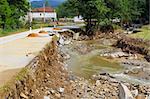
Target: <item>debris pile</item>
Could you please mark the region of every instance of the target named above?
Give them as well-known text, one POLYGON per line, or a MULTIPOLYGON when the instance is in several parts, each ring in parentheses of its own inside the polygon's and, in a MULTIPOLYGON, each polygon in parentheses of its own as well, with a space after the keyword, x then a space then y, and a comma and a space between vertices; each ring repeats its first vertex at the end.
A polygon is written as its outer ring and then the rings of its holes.
POLYGON ((43 30, 42 30, 38 32, 41 34, 47 34, 49 33, 43 30))
POLYGON ((27 36, 28 37, 38 37, 40 36, 36 33, 32 33, 27 36))
POLYGON ((60 28, 53 28, 53 30, 63 30, 60 28))
POLYGON ((10 89, 1 96, 3 98, 9 98, 18 99, 22 98, 29 99, 42 99, 47 96, 50 97, 52 97, 54 99, 61 97, 72 97, 71 92, 70 84, 68 78, 68 74, 65 68, 62 66, 63 62, 62 56, 60 55, 57 49, 56 43, 55 41, 51 41, 53 42, 45 48, 41 52, 29 65, 27 68, 29 69, 29 73, 24 75, 24 76, 22 79, 16 80, 15 84, 10 86, 10 89))

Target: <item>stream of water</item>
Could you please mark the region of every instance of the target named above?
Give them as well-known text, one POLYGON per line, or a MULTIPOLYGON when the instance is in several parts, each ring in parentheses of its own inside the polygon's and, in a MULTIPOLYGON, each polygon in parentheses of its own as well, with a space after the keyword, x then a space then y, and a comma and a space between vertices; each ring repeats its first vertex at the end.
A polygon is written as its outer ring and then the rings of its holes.
POLYGON ((130 82, 146 84, 150 84, 150 81, 145 81, 137 79, 136 78, 125 75, 123 73, 125 70, 124 66, 120 64, 119 63, 114 61, 108 60, 105 58, 100 56, 99 50, 101 49, 105 49, 105 47, 101 45, 98 44, 98 46, 95 42, 92 44, 96 44, 97 45, 95 49, 90 52, 89 52, 86 54, 81 54, 74 50, 73 51, 73 46, 75 46, 74 44, 71 46, 64 47, 63 50, 70 55, 70 59, 68 61, 67 59, 68 69, 73 72, 72 73, 78 76, 83 77, 87 79, 89 79, 93 76, 91 75, 97 74, 101 72, 106 72, 111 74, 116 77, 116 78, 125 81, 123 80, 130 82))

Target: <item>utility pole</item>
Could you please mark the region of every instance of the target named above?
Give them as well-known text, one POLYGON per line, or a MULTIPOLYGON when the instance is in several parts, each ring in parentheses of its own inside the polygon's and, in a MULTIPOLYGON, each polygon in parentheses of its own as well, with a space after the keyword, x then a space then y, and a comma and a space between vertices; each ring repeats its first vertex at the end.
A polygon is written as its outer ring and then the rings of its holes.
POLYGON ((44 1, 43 6, 44 10, 43 12, 44 16, 43 14, 44 19, 43 17, 44 21, 45 24, 45 0, 44 1))
POLYGON ((30 34, 32 31, 32 15, 31 8, 32 4, 31 6, 31 1, 29 1, 30 7, 29 18, 30 30, 30 34))

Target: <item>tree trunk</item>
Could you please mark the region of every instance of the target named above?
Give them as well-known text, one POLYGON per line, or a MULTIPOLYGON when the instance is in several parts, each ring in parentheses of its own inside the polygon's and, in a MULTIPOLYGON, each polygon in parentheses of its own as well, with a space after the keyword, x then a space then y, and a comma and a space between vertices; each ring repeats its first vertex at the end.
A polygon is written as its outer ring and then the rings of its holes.
POLYGON ((5 16, 3 15, 1 16, 2 20, 2 25, 1 23, 2 27, 3 31, 5 28, 5 16))

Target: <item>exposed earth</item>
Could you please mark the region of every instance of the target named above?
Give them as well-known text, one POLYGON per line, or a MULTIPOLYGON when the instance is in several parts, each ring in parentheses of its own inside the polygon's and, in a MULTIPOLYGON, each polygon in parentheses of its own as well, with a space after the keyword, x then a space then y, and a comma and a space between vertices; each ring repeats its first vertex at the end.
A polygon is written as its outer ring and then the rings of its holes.
MULTIPOLYGON (((51 43, 43 49, 26 68, 28 72, 21 77, 21 79, 17 80, 7 88, 4 88, 1 96, 5 98, 30 99, 73 99, 122 99, 120 98, 127 99, 150 99, 150 73, 149 75, 150 68, 150 64, 144 57, 145 53, 130 53, 126 52, 134 49, 130 49, 122 50, 125 48, 119 48, 116 46, 117 40, 117 36, 113 38, 109 37, 105 37, 94 40, 87 41, 88 37, 80 37, 79 40, 68 39, 66 33, 64 41, 59 41, 59 43, 55 40, 55 36, 51 43)), ((72 38, 72 34, 68 36, 72 38)))

